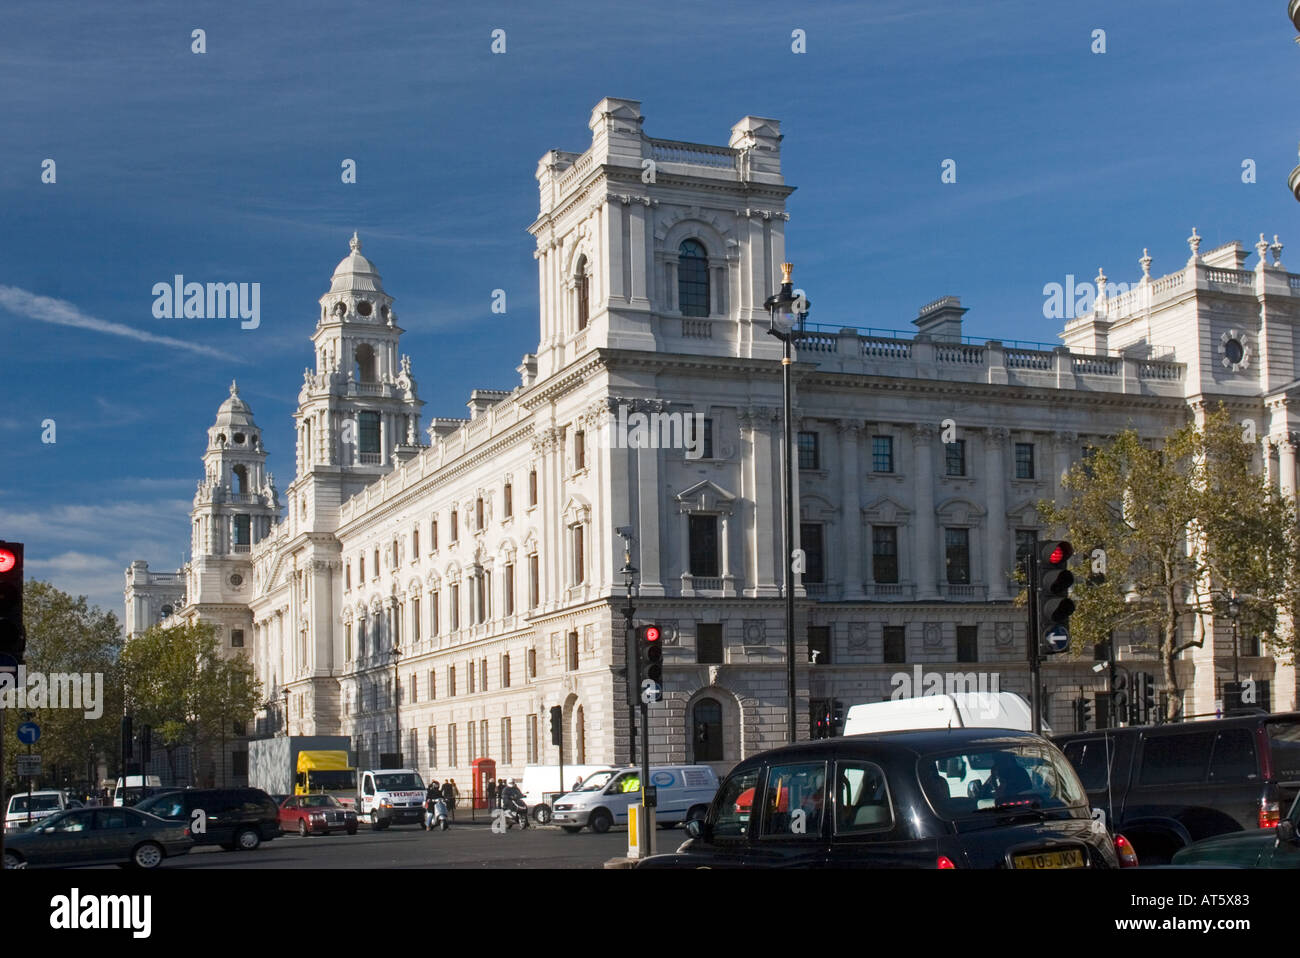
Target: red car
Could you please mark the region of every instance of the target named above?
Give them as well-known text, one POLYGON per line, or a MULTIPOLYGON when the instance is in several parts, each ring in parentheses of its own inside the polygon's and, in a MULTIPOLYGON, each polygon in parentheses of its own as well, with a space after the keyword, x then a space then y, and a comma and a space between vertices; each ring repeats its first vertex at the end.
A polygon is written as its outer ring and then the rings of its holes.
POLYGON ((290 795, 279 805, 279 822, 281 832, 297 831, 300 836, 305 837, 312 833, 327 834, 333 831, 346 831, 349 835, 357 833, 358 825, 355 811, 340 804, 332 795, 290 795))

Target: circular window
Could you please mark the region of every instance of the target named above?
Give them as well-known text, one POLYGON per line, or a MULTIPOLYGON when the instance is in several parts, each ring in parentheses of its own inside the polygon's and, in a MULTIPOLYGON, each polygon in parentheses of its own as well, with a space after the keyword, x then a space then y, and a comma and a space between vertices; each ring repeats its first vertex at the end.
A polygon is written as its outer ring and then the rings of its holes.
POLYGON ((237 444, 243 444, 245 441, 245 434, 241 433, 235 433, 233 436, 234 442, 237 444))
POLYGON ((1249 367, 1252 351, 1249 333, 1236 329, 1231 329, 1221 335, 1220 339, 1221 355, 1221 362, 1224 367, 1234 372, 1244 370, 1249 367))
POLYGON ((231 585, 237 588, 243 584, 243 576, 237 573, 231 575, 229 580, 231 585))
POLYGON ((1240 363, 1244 356, 1244 350, 1240 341, 1236 339, 1229 339, 1224 348, 1225 357, 1233 364, 1240 363))
POLYGON ((361 301, 357 303, 356 310, 359 315, 364 316, 369 316, 371 313, 371 304, 366 301, 361 301))

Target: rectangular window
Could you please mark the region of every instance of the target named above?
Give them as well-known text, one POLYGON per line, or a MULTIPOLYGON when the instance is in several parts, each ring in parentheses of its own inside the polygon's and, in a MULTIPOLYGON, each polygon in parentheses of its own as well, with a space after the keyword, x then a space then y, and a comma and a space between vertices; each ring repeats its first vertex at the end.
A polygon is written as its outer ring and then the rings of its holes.
POLYGON ((453 543, 458 541, 458 513, 454 508, 451 513, 451 519, 450 538, 453 543))
POLYGON ((373 551, 373 565, 372 578, 377 580, 380 574, 380 551, 377 546, 373 551))
POLYGON ((530 764, 538 763, 538 716, 530 713, 526 718, 526 762, 530 764))
POLYGON ((414 528, 412 536, 412 561, 414 562, 418 560, 419 556, 419 530, 418 526, 414 528))
POLYGON ((429 606, 430 618, 430 636, 436 636, 439 634, 440 624, 439 620, 440 604, 438 591, 432 591, 430 594, 429 606))
POLYGON ((477 531, 483 531, 485 523, 484 501, 481 497, 477 497, 475 504, 475 527, 477 531))
POLYGON ((237 546, 247 546, 251 544, 250 533, 250 516, 246 514, 234 515, 234 544, 237 546))
POLYGON ((428 673, 427 690, 427 698, 431 701, 437 699, 436 684, 436 671, 431 669, 428 673))
POLYGON ((802 581, 806 583, 820 584, 825 582, 824 554, 823 541, 823 526, 818 523, 801 523, 800 528, 800 544, 805 554, 806 566, 802 581))
POLYGON ((906 628, 902 626, 884 626, 883 631, 883 655, 882 662, 887 663, 901 663, 906 662, 906 628))
POLYGON ((1016 443, 1014 448, 1015 454, 1015 479, 1035 479, 1034 458, 1034 443, 1016 443))
POLYGON ((448 670, 447 683, 448 695, 453 698, 457 693, 456 672, 456 667, 453 665, 449 665, 448 670))
POLYGON ((567 647, 566 666, 568 671, 576 671, 578 668, 578 634, 576 631, 568 633, 567 638, 567 647))
POLYGON ((475 663, 471 661, 468 665, 467 671, 469 684, 468 692, 473 695, 477 690, 477 671, 475 667, 475 663))
POLYGON ((818 433, 810 431, 802 431, 797 434, 798 468, 813 470, 820 469, 819 446, 819 438, 818 433))
POLYGON ((896 584, 899 580, 897 526, 872 526, 872 564, 873 582, 881 584, 896 584))
POLYGON ((481 573, 474 577, 475 599, 475 624, 481 624, 485 619, 486 611, 487 573, 481 573))
POLYGON ((702 623, 697 625, 697 661, 702 664, 722 664, 724 660, 723 651, 723 636, 721 623, 702 623))
POLYGON ((808 641, 809 663, 816 665, 826 665, 831 663, 831 630, 829 626, 808 626, 808 641))
POLYGON ((534 679, 537 677, 537 656, 535 648, 528 648, 526 658, 527 678, 534 679))
POLYGON ((1148 736, 1141 746, 1143 750, 1139 780, 1139 785, 1163 785, 1181 783, 1201 783, 1207 780, 1209 764, 1216 733, 1211 731, 1148 736))
POLYGON ((957 646, 957 662, 978 662, 978 643, 977 639, 978 631, 978 626, 957 626, 956 632, 957 646))
POLYGON ((431 522, 430 545, 431 551, 436 551, 438 548, 438 521, 435 517, 431 522))
POLYGON ((351 560, 345 563, 345 592, 351 589, 351 560))
POLYGON ((376 412, 360 412, 358 422, 359 429, 358 444, 358 450, 361 455, 378 455, 380 451, 380 414, 376 412))
POLYGON ((432 768, 438 768, 437 743, 436 727, 432 726, 428 728, 427 739, 427 764, 432 768))
POLYGON ((501 758, 503 762, 508 765, 512 763, 512 744, 511 721, 510 717, 503 717, 500 723, 501 745, 501 758))
POLYGON ((574 585, 582 584, 584 580, 584 572, 585 566, 583 546, 583 527, 581 525, 573 527, 573 557, 574 561, 573 576, 574 585))
POLYGON ((412 762, 418 762, 419 746, 419 739, 418 728, 411 728, 409 735, 409 756, 412 762))
POLYGON ((478 752, 477 722, 469 721, 467 724, 467 733, 468 757, 471 762, 478 757, 482 757, 478 752))
POLYGON ((488 729, 489 723, 487 719, 482 719, 479 724, 479 735, 482 754, 482 757, 490 757, 490 746, 488 729))
POLYGON ((460 617, 459 597, 460 587, 458 583, 453 583, 450 588, 450 629, 454 632, 460 628, 460 617))
POLYGON ((359 571, 359 581, 364 583, 365 577, 365 560, 364 553, 358 557, 359 571))
POLYGON ((504 518, 510 518, 513 514, 512 483, 506 483, 504 487, 503 502, 503 510, 504 518))
POLYGON ((420 605, 420 600, 418 595, 412 596, 412 636, 413 640, 419 640, 421 636, 420 605))
POLYGON ((529 491, 529 506, 532 507, 536 506, 538 501, 538 492, 537 471, 534 469, 530 470, 528 483, 529 491))
POLYGON ((969 530, 965 528, 945 528, 945 554, 947 582, 951 584, 970 584, 969 530))
POLYGON ((529 603, 528 608, 531 610, 536 608, 539 603, 539 566, 537 553, 533 553, 528 556, 529 580, 529 603))
POLYGON ((488 682, 488 659, 485 657, 480 660, 480 690, 484 692, 488 691, 489 687, 488 682))
POLYGON ((945 444, 945 471, 947 476, 954 477, 964 477, 966 473, 966 455, 965 440, 958 439, 945 444))
POLYGON ((509 688, 511 683, 510 666, 510 655, 504 652, 501 657, 500 667, 501 673, 501 684, 503 688, 509 688))
POLYGON ((233 629, 231 632, 231 647, 240 648, 244 647, 244 631, 239 629, 233 629))
POLYGON ((348 621, 345 625, 345 661, 352 661, 352 623, 348 621))
POLYGON ((695 414, 687 414, 686 421, 686 444, 688 452, 687 459, 714 459, 713 446, 713 419, 705 417, 700 417, 695 414))
POLYGON ((586 468, 585 459, 585 433, 581 430, 577 430, 574 435, 574 459, 575 471, 580 471, 586 468))
POLYGON ((893 437, 876 435, 872 437, 872 471, 880 473, 894 473, 893 437))
POLYGON ((513 563, 507 563, 504 568, 504 614, 509 616, 514 614, 514 595, 515 591, 514 572, 514 567, 513 563))
POLYGON ((457 728, 455 724, 448 725, 448 751, 451 767, 459 766, 458 755, 457 728))
POLYGON ((1017 529, 1015 533, 1015 567, 1028 576, 1030 557, 1036 553, 1038 541, 1038 534, 1036 530, 1017 529))
POLYGON ((706 515, 690 515, 688 519, 689 557, 690 567, 688 571, 691 576, 714 577, 719 576, 718 546, 718 520, 716 516, 706 515))

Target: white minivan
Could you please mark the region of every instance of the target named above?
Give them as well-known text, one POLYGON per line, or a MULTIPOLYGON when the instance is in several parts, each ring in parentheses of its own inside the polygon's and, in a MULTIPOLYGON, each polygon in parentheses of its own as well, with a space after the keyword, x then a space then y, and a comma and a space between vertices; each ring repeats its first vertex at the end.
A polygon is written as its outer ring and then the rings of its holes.
POLYGON ((610 775, 617 770, 605 765, 563 765, 563 777, 568 783, 561 780, 561 768, 557 765, 526 765, 519 785, 532 816, 541 824, 549 824, 552 813, 551 802, 570 791, 572 784, 582 785, 589 782, 593 784, 598 780, 592 776, 603 775, 600 784, 606 784, 610 775))
MULTIPOLYGON (((612 825, 627 825, 629 805, 640 800, 641 772, 640 768, 623 768, 608 776, 592 775, 590 786, 564 795, 556 800, 552 822, 574 834, 587 825, 596 833, 606 833, 612 825)), ((703 819, 718 787, 717 775, 711 767, 704 765, 650 766, 650 782, 657 790, 656 819, 659 825, 669 826, 693 819, 703 819)))
POLYGON ((25 791, 13 794, 10 798, 4 819, 3 829, 7 832, 16 831, 73 807, 66 793, 59 790, 41 790, 29 793, 25 791))

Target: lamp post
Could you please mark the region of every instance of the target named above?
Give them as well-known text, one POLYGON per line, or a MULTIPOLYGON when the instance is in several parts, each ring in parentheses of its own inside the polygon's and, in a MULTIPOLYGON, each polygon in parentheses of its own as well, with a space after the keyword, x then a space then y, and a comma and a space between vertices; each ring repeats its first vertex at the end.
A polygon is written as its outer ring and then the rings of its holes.
POLYGON ((400 707, 400 686, 399 663, 402 652, 395 644, 390 650, 390 656, 393 662, 394 674, 394 688, 393 692, 395 720, 395 751, 397 758, 397 767, 403 767, 401 752, 400 707))
POLYGON ((625 620, 625 657, 627 672, 628 706, 629 714, 629 764, 636 764, 636 735, 637 691, 639 687, 639 662, 633 629, 635 580, 638 570, 632 565, 630 551, 631 543, 633 539, 630 529, 620 528, 617 533, 624 539, 624 564, 619 573, 623 576, 626 590, 626 604, 622 610, 625 620))
POLYGON ((283 708, 283 726, 286 737, 290 737, 289 722, 289 718, 290 714, 289 710, 290 694, 287 685, 282 688, 283 708))
POLYGON ((1238 639, 1239 619, 1241 608, 1241 601, 1235 589, 1230 592, 1228 606, 1233 625, 1233 667, 1234 685, 1240 693, 1239 663, 1239 643, 1238 639))
POLYGON ((801 293, 796 297, 792 284, 792 263, 782 263, 783 276, 780 291, 767 299, 764 305, 770 316, 769 333, 783 342, 782 374, 784 435, 783 454, 784 549, 785 564, 784 577, 786 648, 788 694, 787 699, 787 736, 791 745, 796 739, 796 698, 793 575, 794 550, 793 513, 793 448, 791 410, 791 367, 793 363, 791 345, 797 325, 801 330, 811 304, 801 293))

